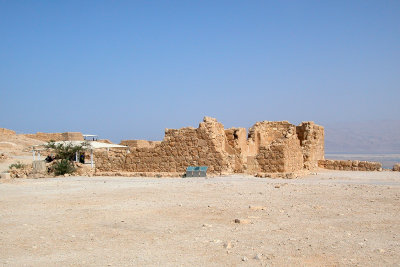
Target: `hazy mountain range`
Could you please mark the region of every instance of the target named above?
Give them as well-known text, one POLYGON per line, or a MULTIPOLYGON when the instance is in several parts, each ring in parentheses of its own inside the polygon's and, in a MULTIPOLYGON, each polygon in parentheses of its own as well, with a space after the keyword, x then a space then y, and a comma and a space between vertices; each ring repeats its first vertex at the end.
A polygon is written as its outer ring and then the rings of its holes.
POLYGON ((325 151, 328 153, 400 153, 400 120, 395 121, 374 121, 358 123, 347 123, 325 124, 325 151))

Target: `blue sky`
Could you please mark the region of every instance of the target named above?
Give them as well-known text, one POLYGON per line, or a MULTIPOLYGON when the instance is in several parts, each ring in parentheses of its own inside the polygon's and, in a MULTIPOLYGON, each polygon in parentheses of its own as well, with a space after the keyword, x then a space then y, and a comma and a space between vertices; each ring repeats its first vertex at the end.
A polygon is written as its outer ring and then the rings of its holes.
POLYGON ((237 126, 248 127, 260 120, 288 120, 293 123, 311 120, 323 125, 343 122, 398 119, 400 114, 400 1, 10 1, 0 0, 0 126, 27 133, 39 131, 50 132, 77 131, 96 134, 117 142, 122 139, 139 139, 162 140, 165 128, 196 127, 205 115, 215 117, 227 127, 237 126))

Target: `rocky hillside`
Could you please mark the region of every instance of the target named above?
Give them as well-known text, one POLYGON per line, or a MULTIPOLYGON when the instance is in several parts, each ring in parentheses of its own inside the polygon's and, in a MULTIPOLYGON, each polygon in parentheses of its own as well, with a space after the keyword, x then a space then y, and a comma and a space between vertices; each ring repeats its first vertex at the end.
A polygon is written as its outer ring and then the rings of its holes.
POLYGON ((3 128, 0 128, 0 151, 1 153, 5 153, 9 155, 20 155, 29 151, 29 147, 34 145, 43 144, 43 141, 38 140, 26 137, 22 135, 18 134, 17 135, 14 131, 3 128))

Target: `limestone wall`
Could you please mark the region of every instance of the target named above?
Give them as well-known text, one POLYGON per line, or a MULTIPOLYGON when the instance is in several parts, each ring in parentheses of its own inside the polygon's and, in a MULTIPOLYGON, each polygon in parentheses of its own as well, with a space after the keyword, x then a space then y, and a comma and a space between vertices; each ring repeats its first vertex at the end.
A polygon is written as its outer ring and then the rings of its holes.
POLYGON ((120 143, 120 145, 123 145, 128 146, 132 148, 132 147, 141 148, 154 148, 156 145, 161 143, 161 141, 156 141, 138 140, 122 140, 120 143))
POLYGON ((236 128, 224 129, 223 125, 213 118, 205 117, 198 128, 189 127, 178 129, 166 129, 164 140, 160 142, 141 140, 124 140, 120 144, 129 146, 130 151, 99 151, 95 153, 96 167, 100 172, 108 172, 113 171, 139 173, 179 173, 183 174, 188 166, 209 166, 208 172, 216 174, 229 173, 267 173, 280 172, 280 173, 301 171, 306 167, 310 169, 316 167, 318 159, 323 159, 323 128, 311 122, 304 123, 297 127, 286 121, 276 122, 265 121, 256 123, 249 131, 248 136, 245 128, 236 128))
POLYGON ((286 121, 276 121, 278 122, 270 121, 261 121, 263 122, 258 122, 253 125, 249 130, 248 139, 254 143, 255 149, 255 153, 257 153, 260 147, 265 147, 272 143, 275 140, 283 138, 289 129, 294 128, 295 126, 286 121))
POLYGON ((319 160, 318 163, 319 167, 332 170, 336 170, 357 171, 381 171, 382 169, 382 164, 379 162, 357 161, 359 160, 319 160))
POLYGON ((38 132, 35 134, 24 134, 23 136, 34 139, 40 140, 46 142, 48 142, 52 140, 57 141, 84 141, 82 133, 78 132, 74 132, 56 133, 48 133, 38 132))
POLYGON ((312 170, 318 167, 318 161, 324 159, 324 127, 317 125, 313 122, 303 122, 298 126, 296 128, 296 132, 299 139, 302 150, 303 155, 304 167, 305 169, 312 170))
POLYGON ((242 173, 246 170, 247 160, 248 156, 255 156, 256 154, 255 146, 250 146, 247 137, 247 132, 245 128, 231 128, 225 130, 226 140, 226 145, 225 149, 229 154, 234 156, 234 172, 238 173, 242 173))
POLYGON ((282 139, 277 140, 268 146, 264 146, 260 147, 257 157, 258 164, 260 168, 259 171, 266 173, 283 172, 295 172, 303 170, 303 156, 299 141, 295 135, 291 135, 282 139))
POLYGON ((189 127, 177 130, 173 129, 166 129, 164 140, 153 147, 130 147, 130 153, 122 152, 99 152, 95 154, 96 160, 96 168, 101 171, 118 170, 133 172, 179 172, 184 173, 188 166, 209 166, 208 172, 213 173, 230 173, 234 171, 234 155, 229 155, 225 148, 227 142, 223 125, 215 120, 206 117, 197 129, 189 127))

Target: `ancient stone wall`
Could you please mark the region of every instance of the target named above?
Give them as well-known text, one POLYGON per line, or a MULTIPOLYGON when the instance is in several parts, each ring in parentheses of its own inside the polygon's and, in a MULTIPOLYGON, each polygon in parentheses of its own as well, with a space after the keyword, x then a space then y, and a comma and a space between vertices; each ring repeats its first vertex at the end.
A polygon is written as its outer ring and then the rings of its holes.
POLYGON ((254 143, 255 149, 255 154, 257 154, 260 147, 266 147, 274 141, 278 139, 284 138, 289 129, 293 129, 295 126, 286 121, 276 121, 278 122, 270 121, 261 121, 263 122, 258 122, 253 125, 249 130, 248 139, 254 143))
POLYGON ((396 165, 395 163, 392 169, 394 171, 400 171, 400 163, 396 163, 396 165))
POLYGON ((235 156, 226 152, 226 138, 223 125, 214 119, 206 117, 197 129, 189 127, 177 130, 173 129, 166 129, 164 140, 153 147, 130 147, 129 153, 125 152, 106 152, 99 152, 95 154, 96 160, 96 168, 101 171, 107 171, 116 169, 131 172, 179 172, 184 173, 188 166, 208 166, 209 173, 228 173, 233 172, 235 156))
POLYGON ((128 152, 126 150, 116 149, 108 151, 105 149, 101 149, 103 150, 95 150, 94 155, 95 165, 97 170, 102 171, 107 171, 114 172, 118 171, 125 170, 126 166, 126 160, 128 152))
POLYGON ((313 122, 303 122, 298 126, 296 128, 296 132, 299 139, 302 150, 303 155, 304 167, 305 169, 312 170, 318 167, 318 161, 324 159, 324 127, 317 125, 313 122))
POLYGON ((56 133, 46 133, 38 132, 35 134, 24 134, 23 136, 34 139, 40 140, 46 142, 48 142, 52 140, 55 141, 84 141, 82 133, 78 132, 74 132, 56 133))
POLYGON ((265 173, 284 172, 295 172, 299 171, 303 169, 303 156, 299 141, 295 135, 290 135, 282 139, 278 139, 268 146, 264 146, 260 147, 259 152, 256 158, 260 167, 260 171, 265 173))
POLYGON ((156 145, 161 143, 161 141, 156 141, 138 140, 122 140, 120 143, 120 145, 124 145, 133 148, 133 147, 140 148, 154 148, 156 145))
POLYGON ((311 122, 304 123, 297 127, 285 121, 277 122, 264 121, 256 123, 249 131, 248 136, 245 128, 236 128, 224 129, 223 125, 213 118, 205 117, 198 128, 166 129, 164 140, 159 142, 140 140, 124 140, 120 144, 129 146, 130 151, 101 151, 95 153, 96 167, 100 172, 116 171, 138 173, 179 173, 183 174, 188 166, 209 166, 208 173, 220 174, 225 173, 271 173, 275 172, 286 173, 301 171, 306 167, 310 169, 317 167, 317 159, 323 159, 323 128, 311 122))
POLYGON ((318 163, 319 167, 326 169, 335 170, 356 171, 381 171, 382 169, 382 164, 379 162, 357 161, 359 160, 319 160, 318 163))
POLYGON ((245 128, 231 128, 225 130, 226 140, 225 145, 225 149, 230 155, 234 155, 234 172, 238 173, 242 173, 246 170, 247 160, 248 156, 252 155, 255 156, 255 148, 254 151, 250 151, 249 144, 247 138, 247 133, 245 128))

